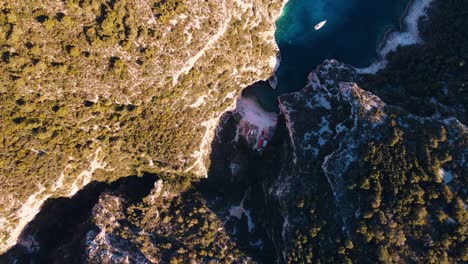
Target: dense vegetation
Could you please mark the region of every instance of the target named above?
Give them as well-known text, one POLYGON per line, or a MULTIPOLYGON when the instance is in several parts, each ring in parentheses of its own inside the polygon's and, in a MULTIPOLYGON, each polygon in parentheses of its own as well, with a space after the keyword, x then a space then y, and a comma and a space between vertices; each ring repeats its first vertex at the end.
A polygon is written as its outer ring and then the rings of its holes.
POLYGON ((389 62, 388 66, 376 75, 368 76, 367 80, 361 85, 383 98, 385 102, 403 106, 411 112, 426 115, 432 115, 437 111, 444 112, 447 106, 458 119, 465 123, 466 119, 466 105, 468 105, 468 44, 468 22, 466 18, 467 2, 462 0, 449 0, 445 1, 435 1, 428 14, 430 18, 419 22, 420 34, 426 44, 401 47, 395 52, 389 54, 387 58, 389 62))
MULTIPOLYGON (((285 239, 288 263, 408 263, 461 263, 467 261, 466 235, 468 228, 467 196, 466 191, 468 172, 463 160, 466 154, 467 140, 466 130, 457 127, 458 122, 447 122, 416 117, 399 108, 388 106, 383 110, 388 119, 375 130, 356 132, 360 134, 372 133, 368 141, 360 142, 355 153, 355 161, 341 176, 344 180, 343 186, 336 188, 339 182, 328 182, 322 168, 324 156, 303 160, 293 166, 288 153, 293 151, 286 134, 282 143, 272 147, 277 154, 267 155, 261 168, 254 171, 253 175, 263 178, 262 183, 277 189, 276 180, 285 186, 281 197, 270 196, 274 203, 270 207, 279 219, 287 217, 288 227, 285 239), (343 200, 336 200, 337 193, 343 194, 343 200), (311 168, 307 171, 305 164, 311 168)), ((284 227, 261 215, 258 220, 268 228, 272 225, 279 229, 284 227)), ((327 153, 338 150, 335 142, 322 150, 327 153)), ((359 138, 358 134, 349 134, 350 138, 359 138)), ((311 121, 309 114, 301 117, 311 121)), ((279 236, 273 232, 272 237, 279 236)), ((295 122, 304 121, 299 118, 295 122)), ((339 163, 333 166, 343 166, 339 163)))
POLYGON ((231 239, 224 229, 223 224, 215 213, 208 208, 204 199, 196 190, 190 189, 180 195, 168 199, 164 198, 163 201, 158 201, 159 205, 155 205, 148 199, 141 203, 133 205, 128 209, 129 215, 135 215, 135 217, 130 217, 130 221, 136 226, 156 235, 152 240, 148 240, 141 243, 141 249, 145 254, 153 256, 152 258, 163 262, 172 263, 206 262, 217 263, 215 262, 228 263, 246 261, 250 259, 241 252, 238 245, 231 239))
POLYGON ((201 154, 208 151, 208 144, 201 149, 203 135, 212 128, 206 121, 213 120, 232 103, 243 86, 271 74, 269 59, 276 54, 273 37, 264 34, 272 29, 273 23, 270 16, 279 10, 279 1, 256 1, 254 10, 244 9, 234 1, 220 3, 216 1, 188 1, 88 0, 23 1, 9 0, 0 3, 0 130, 0 201, 1 223, 0 241, 9 236, 8 228, 14 228, 18 211, 29 196, 39 201, 42 197, 68 195, 72 186, 79 188, 88 181, 82 177, 90 173, 95 180, 110 181, 144 171, 173 173, 195 177, 203 174, 204 164, 210 162, 201 154))
MULTIPOLYGON (((388 56, 389 66, 374 75, 365 76, 358 84, 376 94, 386 103, 403 107, 386 109, 394 114, 382 137, 359 147, 359 157, 346 174, 346 202, 353 211, 345 212, 333 207, 333 200, 327 182, 322 180, 320 170, 313 170, 308 174, 302 174, 301 183, 308 187, 298 187, 288 202, 298 206, 288 215, 296 215, 299 222, 294 228, 288 261, 292 263, 461 263, 468 261, 467 235, 468 229, 468 214, 466 208, 468 201, 466 190, 468 172, 463 158, 466 154, 467 143, 466 128, 466 107, 468 103, 468 69, 466 65, 468 58, 468 21, 466 17, 468 2, 461 0, 435 1, 429 13, 430 19, 421 21, 419 25, 425 44, 403 47, 388 56), (417 121, 405 118, 406 111, 425 117, 437 114, 443 118, 455 117, 461 122, 462 129, 456 140, 447 141, 447 133, 455 133, 455 128, 435 120, 417 121), (342 232, 337 232, 341 225, 340 215, 351 215, 348 228, 342 232), (314 186, 309 181, 315 181, 314 186)), ((321 167, 319 162, 311 167, 321 167)))
POLYGON ((110 184, 95 182, 87 186, 76 195, 70 198, 57 198, 48 200, 39 214, 24 231, 20 239, 26 241, 33 237, 37 247, 27 247, 20 243, 0 257, 0 263, 11 263, 16 261, 22 263, 119 263, 127 261, 131 263, 233 263, 249 263, 253 260, 239 249, 239 245, 228 236, 219 217, 208 207, 203 197, 191 186, 189 180, 181 178, 171 179, 169 175, 146 175, 142 177, 133 176, 120 179, 110 184))
POLYGON ((399 262, 458 263, 466 260, 466 236, 468 217, 464 204, 467 200, 464 186, 466 186, 466 168, 460 167, 458 162, 452 162, 451 154, 464 149, 466 138, 461 138, 455 142, 447 143, 445 128, 431 123, 415 124, 414 134, 395 124, 391 129, 404 132, 394 137, 390 135, 387 142, 371 142, 365 151, 362 162, 350 173, 347 184, 350 191, 349 202, 355 204, 358 209, 358 215, 354 224, 356 229, 354 244, 356 249, 355 256, 368 258, 372 261, 379 261, 384 263, 399 262), (441 166, 450 171, 451 180, 446 179, 441 166), (375 251, 376 255, 369 253, 375 251))

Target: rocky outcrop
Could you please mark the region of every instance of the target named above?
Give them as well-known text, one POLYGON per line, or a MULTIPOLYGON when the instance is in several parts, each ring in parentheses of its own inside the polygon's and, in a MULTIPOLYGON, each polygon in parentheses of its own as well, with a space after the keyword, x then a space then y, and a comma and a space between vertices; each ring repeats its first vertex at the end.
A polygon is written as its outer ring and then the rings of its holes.
MULTIPOLYGON (((309 199, 313 205, 308 207, 321 215, 317 219, 326 219, 329 223, 317 229, 328 235, 334 234, 329 229, 332 222, 336 221, 339 232, 346 239, 355 240, 358 236, 356 232, 357 224, 363 216, 364 210, 358 189, 355 175, 368 169, 366 159, 370 146, 382 143, 390 148, 402 143, 408 154, 414 151, 414 144, 418 144, 423 148, 426 143, 417 139, 420 133, 432 129, 443 132, 436 132, 430 141, 436 141, 443 154, 423 158, 420 156, 415 158, 422 164, 426 158, 434 163, 423 169, 429 175, 433 175, 435 185, 442 184, 440 169, 447 168, 455 169, 457 175, 462 175, 466 153, 463 149, 467 134, 467 127, 445 112, 429 117, 415 116, 398 107, 388 105, 375 95, 359 88, 360 77, 352 67, 332 60, 325 62, 309 75, 309 84, 299 92, 279 96, 279 103, 281 114, 284 118, 285 138, 282 145, 292 153, 284 159, 273 161, 283 164, 278 168, 269 172, 277 176, 266 178, 263 184, 268 203, 279 206, 277 218, 281 219, 274 227, 266 226, 270 230, 283 230, 281 236, 276 232, 269 232, 273 239, 283 253, 282 261, 286 262, 297 257, 294 245, 298 238, 294 235, 307 221, 311 226, 318 225, 310 221, 303 211, 305 200, 309 199), (323 207, 312 202, 318 200, 328 208, 328 212, 322 211, 323 207), (320 178, 326 178, 327 187, 320 178), (330 201, 334 203, 326 205, 330 201)), ((453 183, 449 186, 455 192, 460 187, 453 183)), ((402 171, 407 169, 406 165, 398 163, 402 171)), ((405 177, 403 172, 398 172, 396 177, 405 177)), ((325 249, 326 242, 322 239, 322 245, 325 249)), ((383 186, 387 190, 395 187, 383 186)), ((315 235, 307 236, 313 240, 315 235)), ((382 205, 374 204, 377 208, 382 205)))
MULTIPOLYGON (((246 121, 241 113, 232 112, 225 115, 213 141, 212 164, 208 180, 222 193, 229 198, 221 211, 241 207, 245 219, 237 218, 247 226, 255 225, 254 233, 247 229, 247 241, 255 241, 259 229, 266 234, 262 239, 272 244, 271 256, 278 262, 312 262, 334 256, 334 261, 340 262, 349 260, 376 261, 386 256, 368 253, 373 246, 362 241, 380 233, 392 238, 387 241, 375 240, 383 249, 392 248, 397 255, 416 260, 413 255, 420 249, 409 243, 402 245, 402 239, 417 239, 416 227, 426 229, 427 239, 437 240, 440 234, 433 230, 448 227, 431 222, 436 220, 422 220, 412 214, 400 215, 406 211, 422 207, 418 197, 423 189, 433 192, 420 213, 427 212, 427 219, 435 219, 442 211, 455 220, 455 212, 446 209, 453 205, 430 199, 458 194, 463 198, 463 177, 466 153, 464 149, 467 133, 466 126, 454 117, 446 109, 432 116, 420 116, 412 114, 400 107, 385 103, 379 97, 359 87, 363 80, 354 68, 333 60, 327 60, 310 74, 307 86, 298 92, 279 96, 280 113, 275 134, 262 152, 252 150, 248 130, 239 130, 246 121), (391 223, 392 229, 382 231, 378 221, 385 225, 391 223), (452 175, 457 175, 457 181, 453 181, 452 175), (404 206, 397 203, 405 200, 404 206)), ((227 213, 228 220, 234 218, 227 213)))
POLYGON ((142 178, 128 177, 110 185, 99 183, 93 183, 69 199, 65 198, 49 201, 33 222, 25 229, 19 239, 19 243, 0 257, 0 263, 169 263, 178 262, 185 263, 194 262, 201 263, 210 260, 237 263, 251 263, 252 258, 243 253, 232 238, 228 236, 222 222, 208 206, 198 190, 192 188, 186 189, 182 185, 158 179, 153 175, 147 175, 142 178))
POLYGON ((282 96, 279 98, 281 112, 284 116, 291 146, 293 150, 293 163, 300 168, 299 173, 311 171, 314 165, 321 163, 322 172, 329 182, 338 209, 343 218, 343 229, 347 228, 346 220, 349 216, 351 210, 350 205, 346 203, 345 192, 344 175, 351 164, 359 159, 357 151, 358 146, 380 136, 372 131, 375 126, 378 132, 382 129, 377 127, 384 123, 385 114, 381 112, 384 105, 379 98, 359 88, 354 82, 343 82, 339 80, 352 81, 352 70, 346 66, 330 60, 309 75, 309 83, 301 92, 282 96))
MULTIPOLYGON (((122 223, 126 222, 126 218, 123 206, 124 201, 122 198, 105 193, 100 196, 98 203, 94 207, 91 213, 92 217, 90 220, 97 226, 86 233, 83 255, 86 262, 101 263, 152 263, 128 240, 118 235, 118 230, 122 228, 122 223)), ((133 236, 138 235, 137 230, 131 229, 127 231, 133 236)))

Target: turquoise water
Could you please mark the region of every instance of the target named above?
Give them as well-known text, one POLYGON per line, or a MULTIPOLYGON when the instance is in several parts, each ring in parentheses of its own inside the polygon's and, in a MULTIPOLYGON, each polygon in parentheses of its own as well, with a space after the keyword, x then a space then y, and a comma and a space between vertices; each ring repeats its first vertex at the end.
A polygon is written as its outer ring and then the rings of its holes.
POLYGON ((245 91, 244 95, 256 97, 265 109, 272 111, 277 111, 277 96, 285 93, 297 91, 305 86, 308 74, 326 59, 335 59, 357 67, 364 67, 370 65, 377 57, 376 50, 386 30, 398 28, 401 15, 409 1, 405 0, 289 0, 285 7, 282 15, 276 23, 277 28, 275 37, 281 53, 281 63, 276 73, 278 84, 276 90, 272 90, 268 85, 258 85, 245 91), (314 25, 327 18, 325 26, 318 31, 314 30, 314 25))

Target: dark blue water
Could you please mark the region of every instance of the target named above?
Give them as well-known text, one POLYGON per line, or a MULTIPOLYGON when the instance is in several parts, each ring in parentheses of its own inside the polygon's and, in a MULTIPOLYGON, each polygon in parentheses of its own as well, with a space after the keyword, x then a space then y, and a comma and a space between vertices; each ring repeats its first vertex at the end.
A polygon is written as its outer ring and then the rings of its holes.
POLYGON ((278 84, 276 90, 272 90, 268 85, 259 85, 244 91, 244 95, 256 97, 261 104, 266 110, 277 111, 277 97, 282 94, 297 91, 305 86, 308 74, 326 59, 336 59, 342 62, 358 67, 366 67, 377 59, 376 49, 388 29, 398 29, 400 18, 410 0, 289 0, 281 16, 276 23, 277 29, 275 37, 281 53, 281 63, 276 73, 278 84), (314 30, 314 25, 325 19, 328 20, 324 27, 318 31, 314 30))

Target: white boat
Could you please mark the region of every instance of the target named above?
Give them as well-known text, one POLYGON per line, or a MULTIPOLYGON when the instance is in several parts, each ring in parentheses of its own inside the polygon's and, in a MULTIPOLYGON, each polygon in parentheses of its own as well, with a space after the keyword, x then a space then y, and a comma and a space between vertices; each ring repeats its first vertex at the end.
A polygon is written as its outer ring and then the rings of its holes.
POLYGON ((327 20, 324 20, 320 22, 314 26, 314 29, 317 30, 321 29, 325 24, 326 24, 327 20))

